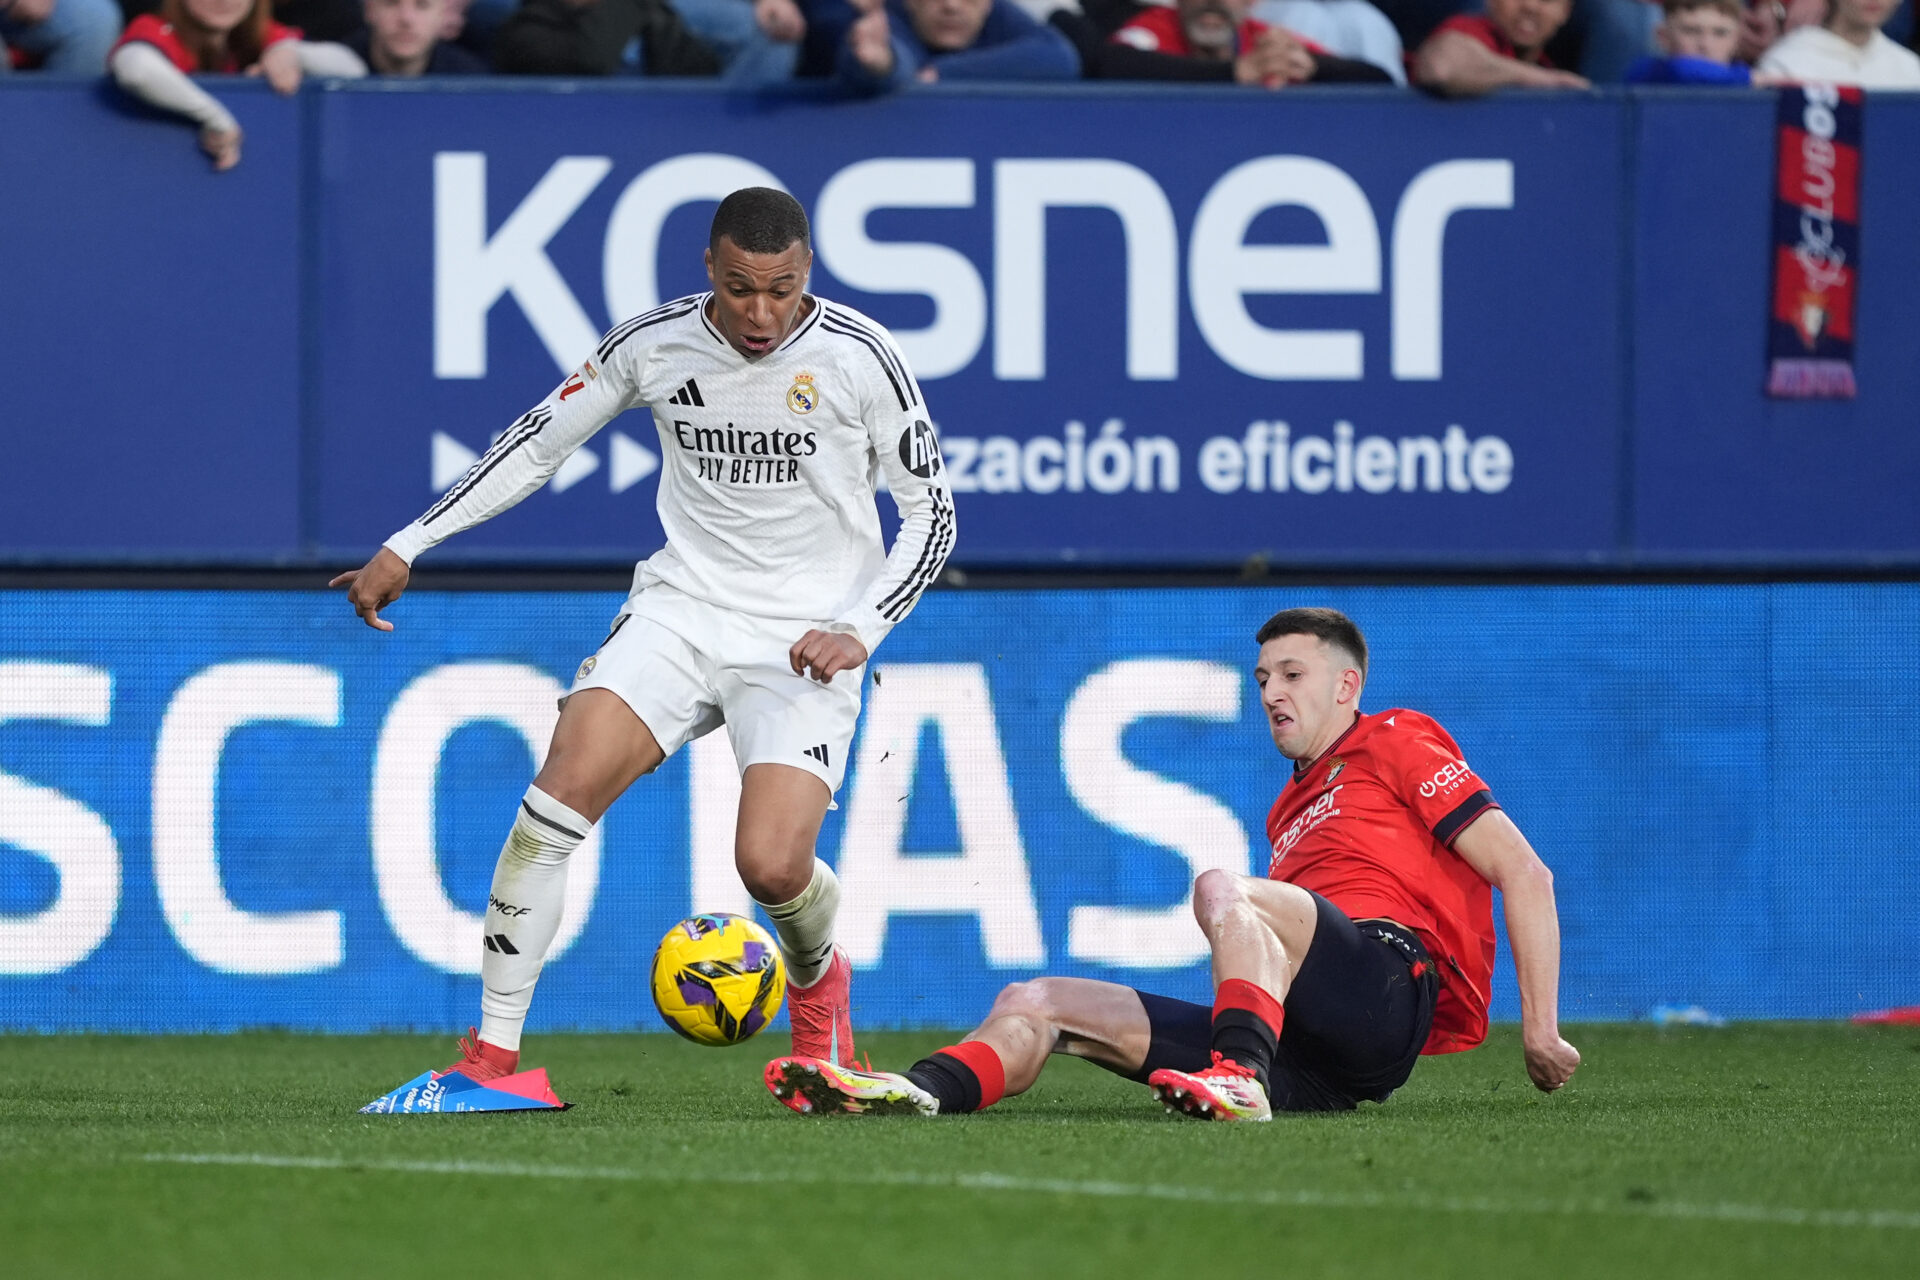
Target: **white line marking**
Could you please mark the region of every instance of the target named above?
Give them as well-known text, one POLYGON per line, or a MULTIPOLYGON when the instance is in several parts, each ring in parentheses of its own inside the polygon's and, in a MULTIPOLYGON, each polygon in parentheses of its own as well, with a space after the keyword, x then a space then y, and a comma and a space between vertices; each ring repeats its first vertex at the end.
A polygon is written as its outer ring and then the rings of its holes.
MULTIPOLYGON (((1855 1229, 1920 1230, 1920 1211, 1811 1209, 1731 1203, 1706 1204, 1654 1201, 1504 1199, 1354 1192, 1226 1190, 1206 1187, 1019 1177, 993 1173, 926 1174, 903 1172, 836 1173, 833 1180, 842 1184, 1191 1202, 1214 1205, 1351 1210, 1394 1209, 1481 1215, 1600 1215, 1855 1229)), ((423 1161, 287 1156, 258 1153, 151 1153, 138 1158, 150 1163, 581 1180, 791 1186, 788 1173, 545 1165, 505 1162, 423 1161)))

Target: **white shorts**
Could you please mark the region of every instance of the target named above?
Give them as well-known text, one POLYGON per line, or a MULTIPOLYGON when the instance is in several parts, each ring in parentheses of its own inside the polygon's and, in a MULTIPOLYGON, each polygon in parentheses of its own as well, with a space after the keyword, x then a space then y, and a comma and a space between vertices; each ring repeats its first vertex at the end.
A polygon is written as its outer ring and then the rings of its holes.
POLYGON ((653 583, 631 595, 596 653, 581 662, 569 693, 600 687, 619 695, 649 728, 666 756, 725 723, 739 770, 761 763, 785 764, 815 773, 836 793, 843 779, 860 706, 865 665, 840 672, 827 685, 791 671, 790 646, 810 629, 824 629, 828 623, 764 617, 707 604, 663 583, 653 583))

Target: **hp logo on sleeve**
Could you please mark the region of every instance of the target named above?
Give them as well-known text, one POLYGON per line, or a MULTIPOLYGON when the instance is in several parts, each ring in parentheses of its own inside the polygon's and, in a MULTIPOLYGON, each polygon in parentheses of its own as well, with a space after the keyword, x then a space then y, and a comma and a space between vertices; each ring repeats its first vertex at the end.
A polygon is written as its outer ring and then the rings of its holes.
POLYGON ((941 470, 942 462, 936 437, 931 427, 924 421, 917 420, 903 432, 899 441, 899 453, 902 464, 914 476, 924 479, 930 478, 941 470))

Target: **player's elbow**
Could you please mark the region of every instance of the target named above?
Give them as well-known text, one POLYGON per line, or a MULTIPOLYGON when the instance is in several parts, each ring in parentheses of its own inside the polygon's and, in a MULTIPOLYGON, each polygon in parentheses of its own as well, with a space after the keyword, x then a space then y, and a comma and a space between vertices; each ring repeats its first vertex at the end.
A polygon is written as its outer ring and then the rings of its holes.
POLYGON ((1523 847, 1502 869, 1494 884, 1503 894, 1512 895, 1517 893, 1552 898, 1554 878, 1551 870, 1532 849, 1523 847))

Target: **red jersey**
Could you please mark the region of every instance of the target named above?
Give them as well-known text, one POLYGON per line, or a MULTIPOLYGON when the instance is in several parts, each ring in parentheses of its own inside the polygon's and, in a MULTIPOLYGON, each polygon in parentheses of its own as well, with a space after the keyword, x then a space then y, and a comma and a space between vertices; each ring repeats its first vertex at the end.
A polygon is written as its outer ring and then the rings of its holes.
POLYGON ((1432 1029, 1422 1053, 1453 1052, 1472 1048, 1484 1040, 1495 947, 1490 884, 1450 848, 1459 833, 1496 804, 1483 781, 1465 763, 1455 742, 1437 722, 1418 712, 1396 709, 1359 717, 1353 727, 1307 768, 1297 772, 1274 804, 1266 826, 1273 854, 1268 877, 1317 892, 1354 919, 1386 918, 1415 931, 1439 967, 1441 980, 1432 1029))
MULTIPOLYGON (((1147 51, 1192 57, 1193 52, 1176 9, 1156 6, 1140 14, 1116 30, 1110 40, 1147 51)), ((1269 30, 1269 25, 1249 18, 1240 24, 1237 35, 1237 49, 1243 52, 1250 48, 1260 35, 1269 30)), ((1326 52, 1321 47, 1295 34, 1294 38, 1311 51, 1317 53, 1326 52)))
POLYGON ((1440 23, 1433 34, 1450 31, 1469 37, 1501 56, 1543 67, 1553 66, 1542 49, 1535 52, 1531 58, 1523 57, 1505 34, 1486 17, 1478 14, 1457 14, 1440 23))
MULTIPOLYGON (((196 74, 202 71, 191 52, 173 26, 154 14, 141 14, 129 22, 113 50, 133 42, 147 43, 160 50, 176 68, 187 74, 196 74)), ((264 47, 289 39, 300 39, 301 30, 270 21, 267 27, 264 47)), ((245 70, 229 52, 224 64, 208 71, 223 73, 237 73, 245 70)))

